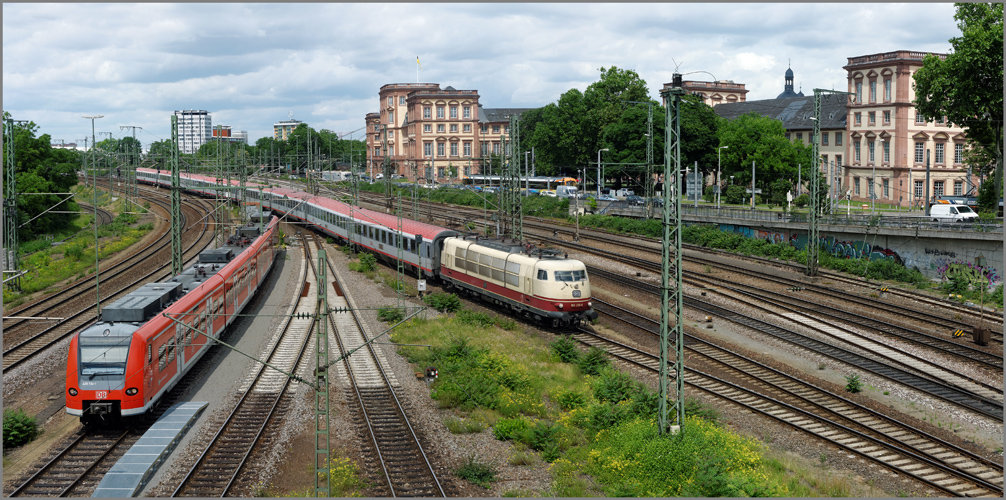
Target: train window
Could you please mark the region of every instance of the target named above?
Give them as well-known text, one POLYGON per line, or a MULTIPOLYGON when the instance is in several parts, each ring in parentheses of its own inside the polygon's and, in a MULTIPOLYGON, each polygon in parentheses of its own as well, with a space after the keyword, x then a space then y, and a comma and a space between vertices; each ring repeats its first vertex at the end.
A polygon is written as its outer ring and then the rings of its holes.
POLYGON ((505 269, 507 273, 516 274, 520 274, 520 264, 516 262, 507 262, 505 269))
POLYGON ((486 277, 490 277, 490 267, 483 265, 479 265, 478 268, 478 272, 481 276, 486 277))
POLYGON ((537 279, 540 280, 547 281, 548 279, 546 270, 538 270, 537 273, 537 279))
POLYGON ((166 350, 166 345, 162 344, 159 348, 158 353, 158 360, 159 370, 163 371, 166 366, 165 354, 166 350))
POLYGON ((466 267, 467 271, 473 273, 477 272, 478 268, 478 266, 477 262, 471 261, 467 261, 466 263, 466 267))
POLYGON ((466 249, 464 248, 458 247, 455 252, 455 256, 461 259, 465 259, 466 249))
POLYGON ((148 349, 147 350, 147 362, 148 364, 152 362, 152 346, 151 344, 147 344, 148 349))
POLYGON ((582 281, 586 279, 586 274, 585 270, 576 270, 574 271, 555 271, 555 281, 566 282, 582 281))
POLYGON ((492 256, 490 255, 482 254, 479 259, 479 263, 486 266, 491 266, 492 264, 492 256))
POLYGON ((505 276, 507 285, 508 284, 514 286, 519 286, 519 276, 514 274, 506 273, 505 276))
POLYGON ((491 270, 491 278, 497 281, 504 281, 503 271, 499 269, 493 268, 491 270))
POLYGON ((496 257, 493 257, 492 263, 492 267, 495 269, 499 269, 500 270, 504 269, 505 263, 504 259, 496 257))
POLYGON ((82 375, 117 375, 125 373, 125 368, 131 337, 95 337, 82 335, 78 337, 80 366, 82 375))

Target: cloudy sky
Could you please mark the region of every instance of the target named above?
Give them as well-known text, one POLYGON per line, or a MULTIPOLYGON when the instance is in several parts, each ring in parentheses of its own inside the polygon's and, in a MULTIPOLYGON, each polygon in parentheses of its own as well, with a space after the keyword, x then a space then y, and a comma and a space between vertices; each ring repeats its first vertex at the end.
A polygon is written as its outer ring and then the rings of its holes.
POLYGON ((131 133, 123 125, 143 127, 136 135, 146 148, 153 141, 170 138, 170 116, 175 109, 210 110, 213 124, 248 131, 249 143, 272 134, 272 125, 291 116, 316 128, 360 135, 366 113, 378 111, 378 91, 383 84, 417 82, 418 57, 422 67, 418 80, 477 92, 484 107, 537 107, 553 102, 571 87, 583 90, 598 78, 601 66, 635 70, 647 83, 655 100, 675 69, 693 80, 730 80, 748 85, 748 100, 773 99, 783 90, 783 74, 791 63, 797 88, 812 96, 813 88, 845 89, 847 57, 901 50, 948 52, 950 38, 958 35, 952 3, 868 4, 643 3, 639 4, 573 3, 542 4, 454 3, 155 4, 3 3, 3 107, 16 119, 33 121, 57 143, 78 141, 91 134, 91 124, 80 116, 101 114, 95 128, 120 138, 131 133))

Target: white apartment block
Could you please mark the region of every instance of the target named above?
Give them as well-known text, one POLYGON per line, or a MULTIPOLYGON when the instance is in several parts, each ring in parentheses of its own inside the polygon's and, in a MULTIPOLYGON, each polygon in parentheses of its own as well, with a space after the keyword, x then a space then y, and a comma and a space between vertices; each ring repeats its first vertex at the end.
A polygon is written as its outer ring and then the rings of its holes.
POLYGON ((202 145, 210 141, 212 134, 211 116, 206 110, 182 110, 173 112, 177 119, 179 152, 186 154, 193 154, 197 152, 202 145))

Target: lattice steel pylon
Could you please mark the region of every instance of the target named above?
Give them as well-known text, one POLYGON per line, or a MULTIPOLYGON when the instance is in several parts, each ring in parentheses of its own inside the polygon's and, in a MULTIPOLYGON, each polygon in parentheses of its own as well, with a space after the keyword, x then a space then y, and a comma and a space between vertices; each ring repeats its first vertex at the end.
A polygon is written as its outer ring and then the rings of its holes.
POLYGON ((812 166, 810 174, 810 198, 808 220, 809 225, 808 232, 807 249, 808 255, 806 269, 807 276, 816 276, 819 265, 819 250, 820 246, 819 219, 822 209, 819 190, 820 164, 821 166, 820 150, 821 96, 835 94, 850 96, 852 93, 840 91, 821 89, 814 89, 814 111, 812 145, 812 166))
POLYGON ((397 197, 397 208, 396 213, 397 227, 397 231, 395 235, 395 240, 397 264, 397 277, 396 281, 397 293, 397 309, 405 315, 405 308, 406 302, 404 292, 404 277, 405 273, 404 262, 404 255, 402 231, 402 198, 400 192, 397 197))
POLYGON ((327 262, 325 249, 321 248, 318 253, 317 281, 318 285, 317 310, 315 321, 316 327, 316 368, 315 372, 316 394, 316 421, 315 425, 316 443, 315 457, 316 497, 331 497, 330 472, 330 450, 329 415, 330 403, 328 378, 329 354, 329 341, 327 333, 328 310, 327 293, 328 283, 326 278, 327 272, 327 262))
POLYGON ((682 272, 681 166, 680 155, 680 102, 686 92, 682 87, 682 75, 674 73, 672 88, 660 91, 668 104, 666 116, 665 141, 665 161, 663 191, 664 204, 663 212, 661 299, 660 352, 660 395, 658 419, 659 432, 663 434, 671 431, 668 419, 668 374, 669 370, 668 341, 673 328, 675 355, 674 367, 675 375, 675 411, 677 425, 682 426, 684 415, 683 315, 682 272), (673 214, 672 212, 670 185, 674 186, 673 214), (674 325, 670 325, 671 306, 673 307, 674 325))
POLYGON ((15 152, 14 129, 14 120, 4 120, 4 150, 5 154, 4 171, 3 212, 3 232, 4 266, 3 270, 12 275, 9 279, 5 276, 7 289, 14 291, 20 291, 20 282, 18 274, 20 270, 17 231, 18 222, 17 201, 15 152))
POLYGON ((172 131, 171 174, 172 178, 171 191, 171 243, 172 265, 172 274, 176 276, 181 274, 183 265, 182 258, 182 222, 180 206, 181 201, 181 189, 178 153, 178 137, 177 116, 172 115, 171 119, 172 131))
POLYGON ((510 139, 506 151, 506 163, 501 172, 501 190, 500 219, 503 226, 503 236, 518 241, 523 241, 522 197, 520 191, 520 162, 518 157, 519 147, 519 116, 510 116, 510 139))

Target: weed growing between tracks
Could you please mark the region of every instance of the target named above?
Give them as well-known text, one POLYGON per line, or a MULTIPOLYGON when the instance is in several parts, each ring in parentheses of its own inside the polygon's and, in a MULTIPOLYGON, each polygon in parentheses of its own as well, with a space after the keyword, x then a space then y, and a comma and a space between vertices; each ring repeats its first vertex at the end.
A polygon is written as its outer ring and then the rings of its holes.
MULTIPOLYGON (((515 451, 511 463, 533 465, 539 463, 534 454, 548 463, 553 480, 550 490, 534 495, 577 496, 780 496, 791 494, 786 484, 793 470, 773 466, 763 458, 759 442, 738 436, 720 425, 715 411, 695 401, 688 401, 683 433, 673 436, 659 436, 654 416, 658 397, 640 383, 583 352, 549 348, 548 343, 519 329, 507 330, 488 323, 463 321, 460 314, 432 320, 412 319, 391 334, 401 353, 420 371, 430 366, 438 368, 439 378, 430 384, 430 394, 440 407, 455 409, 449 425, 458 427, 458 417, 483 423, 497 439, 512 442, 515 451), (584 366, 598 374, 585 375, 577 362, 582 358, 594 360, 584 366), (403 344, 430 345, 429 349, 403 344), (569 363, 559 358, 562 351, 569 363)), ((476 484, 486 486, 486 471, 468 478, 470 470, 455 472, 476 484)))

